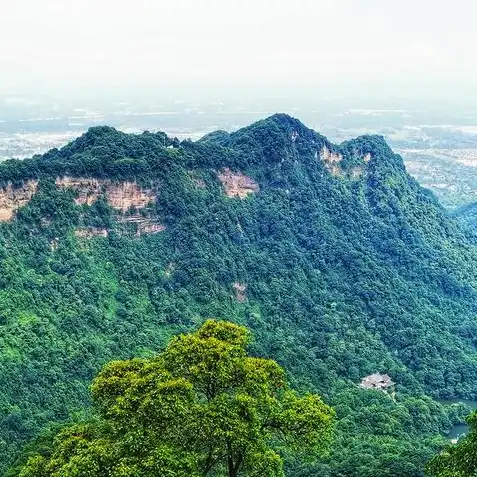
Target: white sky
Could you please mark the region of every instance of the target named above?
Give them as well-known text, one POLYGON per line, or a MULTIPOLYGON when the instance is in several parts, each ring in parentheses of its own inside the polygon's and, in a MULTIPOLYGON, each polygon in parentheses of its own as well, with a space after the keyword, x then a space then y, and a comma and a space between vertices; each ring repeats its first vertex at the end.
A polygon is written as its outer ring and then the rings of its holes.
POLYGON ((118 89, 190 85, 232 88, 237 85, 264 87, 301 86, 333 86, 337 88, 416 88, 421 91, 474 91, 473 86, 477 80, 477 63, 474 59, 477 45, 477 29, 474 24, 477 12, 477 4, 470 0, 402 0, 398 2, 388 0, 112 0, 0 0, 0 92, 44 92, 61 91, 70 94, 87 88, 118 89))

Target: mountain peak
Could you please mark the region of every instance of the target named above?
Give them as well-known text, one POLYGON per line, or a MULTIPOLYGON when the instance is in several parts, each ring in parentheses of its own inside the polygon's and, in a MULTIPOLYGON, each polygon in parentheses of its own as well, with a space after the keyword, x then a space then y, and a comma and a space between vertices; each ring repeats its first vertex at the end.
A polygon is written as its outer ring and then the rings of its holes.
POLYGON ((74 152, 81 152, 86 149, 97 146, 105 146, 113 142, 116 142, 122 138, 127 136, 126 134, 112 127, 103 125, 101 126, 97 126, 91 127, 79 137, 61 149, 69 153, 74 152))
POLYGON ((265 131, 269 130, 274 131, 279 131, 288 135, 294 134, 296 138, 300 136, 312 139, 317 133, 307 127, 299 120, 285 113, 278 113, 256 122, 238 131, 248 131, 261 130, 265 131))
POLYGON ((293 117, 286 113, 276 113, 263 120, 265 121, 269 121, 286 126, 290 127, 294 127, 300 129, 304 128, 308 129, 301 121, 294 117, 293 117))
POLYGON ((382 166, 391 166, 402 172, 405 172, 405 168, 403 160, 398 154, 394 153, 382 135, 363 135, 344 142, 339 146, 351 156, 365 157, 370 158, 378 158, 377 163, 382 166))
POLYGON ((447 428, 457 410, 447 411, 424 394, 445 399, 477 396, 474 310, 477 306, 476 251, 462 237, 442 209, 405 173, 399 156, 393 153, 381 136, 363 136, 336 146, 287 114, 277 114, 233 133, 214 133, 201 143, 187 141, 170 151, 163 133, 125 134, 109 127, 95 127, 60 151, 31 159, 1 163, 0 266, 0 384, 5 418, 0 419, 0 475, 6 470, 29 434, 37 434, 48 420, 72 415, 90 402, 87 381, 100 364, 112 358, 145 354, 163 346, 164 337, 194 325, 200 316, 232 317, 253 327, 258 339, 252 344, 254 353, 281 359, 306 389, 319 389, 339 407, 338 441, 349 444, 338 447, 323 469, 326 475, 358 475, 371 454, 375 457, 365 475, 385 474, 392 454, 397 476, 404 467, 410 475, 422 475, 421 467, 432 449, 430 436, 447 428), (400 409, 387 420, 394 405, 387 395, 357 387, 364 377, 377 373, 393 377, 400 409), (369 443, 367 455, 359 456, 363 441, 369 443), (409 415, 416 405, 421 411, 410 421, 409 415), (369 415, 377 415, 376 426, 369 426, 369 415), (413 451, 420 436, 424 444, 413 451))

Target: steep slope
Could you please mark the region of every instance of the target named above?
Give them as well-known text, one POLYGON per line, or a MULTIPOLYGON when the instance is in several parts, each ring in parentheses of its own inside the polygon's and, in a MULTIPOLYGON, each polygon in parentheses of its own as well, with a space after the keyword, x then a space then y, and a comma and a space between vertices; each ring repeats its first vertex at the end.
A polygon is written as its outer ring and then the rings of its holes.
POLYGON ((460 207, 453 211, 452 214, 463 226, 470 235, 475 238, 477 231, 477 203, 473 202, 466 205, 460 207))
POLYGON ((290 468, 290 475, 420 475, 423 462, 439 444, 437 437, 463 415, 460 406, 444 406, 433 400, 477 397, 476 308, 476 251, 434 198, 406 174, 401 158, 392 152, 381 137, 367 136, 337 146, 287 115, 276 115, 233 133, 215 132, 196 143, 172 141, 163 134, 126 135, 108 127, 95 128, 65 147, 22 162, 9 161, 0 165, 5 211, 0 228, 0 459, 4 470, 24 442, 50 421, 67 419, 88 405, 87 381, 109 359, 151 354, 159 350, 170 335, 193 326, 208 317, 232 319, 252 327, 256 336, 255 351, 278 360, 291 374, 297 386, 318 391, 336 408, 340 419, 335 450, 319 467, 290 468), (357 387, 363 377, 378 372, 389 374, 396 384, 396 395, 357 387))

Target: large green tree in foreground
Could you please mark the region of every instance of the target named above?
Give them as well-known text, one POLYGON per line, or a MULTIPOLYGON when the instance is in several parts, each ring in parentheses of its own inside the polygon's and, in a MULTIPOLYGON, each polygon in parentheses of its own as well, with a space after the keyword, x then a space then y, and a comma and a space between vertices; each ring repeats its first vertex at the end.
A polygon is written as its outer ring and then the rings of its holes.
POLYGON ((92 393, 100 415, 96 421, 67 427, 56 436, 50 451, 32 455, 20 472, 21 477, 66 476, 217 476, 279 476, 283 474, 281 450, 305 452, 308 457, 316 456, 325 449, 331 437, 334 412, 316 395, 299 396, 287 386, 284 370, 274 361, 247 356, 246 348, 250 337, 246 328, 231 323, 209 320, 195 333, 181 335, 173 339, 164 352, 154 358, 110 362, 93 382, 92 393))
POLYGON ((473 412, 467 419, 470 429, 469 434, 464 438, 460 439, 458 443, 450 445, 442 452, 431 460, 428 464, 426 468, 428 475, 435 477, 473 477, 477 475, 477 412, 473 412))

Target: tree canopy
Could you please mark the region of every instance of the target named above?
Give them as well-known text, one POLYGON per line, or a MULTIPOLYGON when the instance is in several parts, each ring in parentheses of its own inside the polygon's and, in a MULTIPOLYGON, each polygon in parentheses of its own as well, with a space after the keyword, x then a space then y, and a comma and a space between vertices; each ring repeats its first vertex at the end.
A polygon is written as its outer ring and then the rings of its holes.
POLYGON ((208 320, 195 333, 179 335, 172 340, 163 353, 151 359, 136 359, 110 362, 94 380, 91 389, 99 414, 98 420, 68 426, 57 434, 50 451, 32 455, 19 473, 20 477, 93 476, 150 476, 205 477, 214 475, 272 477, 283 475, 283 462, 280 451, 287 450, 316 457, 326 450, 331 439, 334 411, 315 394, 300 396, 288 386, 284 371, 275 361, 248 356, 246 348, 250 337, 246 328, 227 322, 208 320))
POLYGON ((427 465, 426 469, 429 476, 436 477, 474 477, 477 473, 477 412, 473 412, 466 420, 469 425, 469 433, 464 437, 459 439, 456 444, 451 444, 447 447, 439 454, 434 457, 427 465))
POLYGON ((293 477, 327 477, 422 476, 425 463, 446 441, 442 436, 468 412, 463 405, 446 405, 446 401, 477 397, 477 288, 476 249, 436 200, 407 174, 401 159, 379 136, 364 136, 336 146, 295 119, 281 113, 230 134, 212 134, 199 141, 172 141, 162 133, 125 134, 106 127, 93 128, 69 145, 23 161, 6 161, 0 164, 0 180, 6 200, 15 188, 18 208, 11 219, 0 223, 0 476, 5 472, 25 445, 50 423, 86 418, 91 411, 89 384, 107 362, 135 357, 147 358, 164 349, 171 337, 194 329, 206 315, 247 325, 257 339, 248 347, 253 355, 273 358, 287 371, 294 388, 320 394, 336 411, 336 438, 328 456, 312 465, 286 458, 286 473, 293 477), (108 200, 109 185, 120 191, 128 182, 155 199, 142 208, 117 209, 108 200), (396 385, 395 396, 357 387, 363 378, 374 373, 389 374, 396 385), (249 178, 257 187, 246 198, 229 197, 220 175, 227 170, 239 181, 249 178), (61 187, 57 182, 66 178, 101 184, 83 204, 80 187, 61 187), (140 221, 161 227, 154 233, 137 233, 140 221), (29 201, 24 195, 26 182, 37 189, 29 201))

